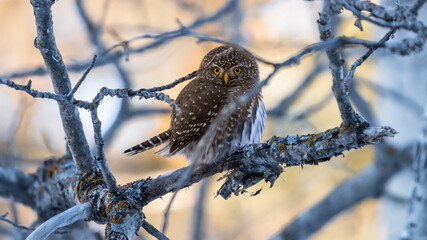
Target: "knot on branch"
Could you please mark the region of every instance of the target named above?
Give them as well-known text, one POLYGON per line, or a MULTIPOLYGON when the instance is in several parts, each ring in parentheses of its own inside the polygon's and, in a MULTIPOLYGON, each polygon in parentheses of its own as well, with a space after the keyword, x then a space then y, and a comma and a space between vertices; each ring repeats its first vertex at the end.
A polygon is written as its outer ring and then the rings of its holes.
POLYGON ((144 214, 142 212, 141 198, 135 188, 130 188, 130 184, 120 187, 116 193, 109 192, 104 179, 100 170, 98 169, 83 176, 81 176, 75 187, 76 196, 78 201, 83 202, 90 202, 92 207, 90 218, 89 219, 101 224, 107 224, 106 231, 106 235, 108 239, 132 239, 132 237, 139 228, 145 218, 144 214))
POLYGON ((124 197, 117 196, 107 205, 106 211, 108 218, 108 222, 105 233, 107 239, 132 239, 132 237, 142 224, 146 216, 142 212, 142 206, 136 202, 124 197))
POLYGON ((99 169, 97 169, 84 175, 80 176, 79 180, 75 186, 75 194, 76 192, 75 200, 82 203, 85 202, 90 202, 92 207, 92 211, 90 219, 98 223, 104 224, 108 221, 108 217, 105 210, 106 206, 105 202, 109 202, 110 198, 110 195, 107 189, 107 187, 101 172, 99 169))

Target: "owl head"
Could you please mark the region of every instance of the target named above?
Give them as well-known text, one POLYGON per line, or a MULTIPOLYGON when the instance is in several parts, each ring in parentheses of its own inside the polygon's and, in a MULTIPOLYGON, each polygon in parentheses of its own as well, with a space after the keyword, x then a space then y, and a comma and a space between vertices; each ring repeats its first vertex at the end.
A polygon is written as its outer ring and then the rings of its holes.
POLYGON ((209 81, 215 84, 230 86, 236 86, 244 84, 249 84, 251 85, 259 80, 259 76, 258 67, 255 58, 247 50, 234 46, 224 45, 211 50, 204 58, 198 71, 199 77, 203 77, 204 80, 209 81))

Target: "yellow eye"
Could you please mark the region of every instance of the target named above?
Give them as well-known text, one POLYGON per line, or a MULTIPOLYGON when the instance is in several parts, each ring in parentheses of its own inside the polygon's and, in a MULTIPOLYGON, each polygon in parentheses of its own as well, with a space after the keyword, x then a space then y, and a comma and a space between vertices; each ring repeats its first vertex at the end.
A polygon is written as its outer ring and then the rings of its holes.
POLYGON ((240 67, 236 67, 235 69, 234 67, 234 73, 236 74, 240 74, 242 71, 240 67))
POLYGON ((220 68, 219 67, 215 67, 213 70, 214 74, 218 75, 220 72, 220 68))

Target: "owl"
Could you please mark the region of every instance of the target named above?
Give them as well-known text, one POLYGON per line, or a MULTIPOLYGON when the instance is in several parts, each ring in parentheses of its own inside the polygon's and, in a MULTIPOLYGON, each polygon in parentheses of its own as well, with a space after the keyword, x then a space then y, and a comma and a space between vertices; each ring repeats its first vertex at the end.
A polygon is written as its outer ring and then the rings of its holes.
MULTIPOLYGON (((165 144, 157 153, 161 153, 167 156, 182 154, 190 159, 195 150, 197 144, 204 135, 212 122, 224 107, 252 90, 259 81, 259 71, 255 58, 247 51, 238 47, 225 45, 218 47, 210 51, 203 59, 198 70, 196 78, 186 85, 175 100, 180 111, 173 110, 169 129, 150 139, 124 151, 124 153, 132 155, 142 152, 160 145, 165 144)), ((209 142, 209 146, 204 146, 202 158, 197 160, 202 163, 210 163, 222 160, 236 150, 248 144, 258 143, 262 136, 266 121, 266 113, 262 95, 260 92, 245 104, 239 107, 227 117, 221 126, 216 129, 209 142)))

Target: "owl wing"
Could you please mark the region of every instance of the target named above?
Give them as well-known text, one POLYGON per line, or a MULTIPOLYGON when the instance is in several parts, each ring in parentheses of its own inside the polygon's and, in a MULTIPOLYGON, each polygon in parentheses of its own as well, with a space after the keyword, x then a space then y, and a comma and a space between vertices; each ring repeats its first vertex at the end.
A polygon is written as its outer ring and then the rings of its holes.
POLYGON ((227 102, 227 89, 222 86, 206 83, 201 80, 195 79, 188 84, 180 93, 176 101, 177 104, 181 110, 179 115, 174 109, 172 116, 171 127, 172 131, 172 135, 169 147, 169 154, 172 155, 180 151, 189 145, 197 142, 204 134, 215 117, 227 102))

